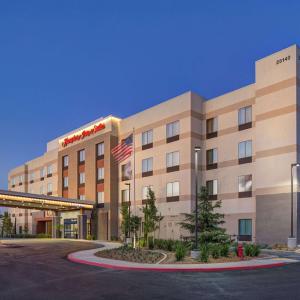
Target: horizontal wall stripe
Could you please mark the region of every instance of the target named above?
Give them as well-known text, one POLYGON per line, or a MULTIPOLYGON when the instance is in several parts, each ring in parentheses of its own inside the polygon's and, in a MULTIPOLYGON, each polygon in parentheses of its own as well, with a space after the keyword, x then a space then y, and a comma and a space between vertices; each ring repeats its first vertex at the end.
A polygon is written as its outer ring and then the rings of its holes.
POLYGON ((263 150, 261 151, 256 152, 256 159, 260 159, 261 158, 274 156, 288 153, 297 152, 297 144, 293 145, 290 145, 276 148, 263 150))
POLYGON ((265 113, 256 115, 256 122, 263 121, 268 119, 273 118, 287 114, 296 112, 297 110, 299 111, 300 109, 296 104, 294 105, 292 105, 269 111, 265 113))

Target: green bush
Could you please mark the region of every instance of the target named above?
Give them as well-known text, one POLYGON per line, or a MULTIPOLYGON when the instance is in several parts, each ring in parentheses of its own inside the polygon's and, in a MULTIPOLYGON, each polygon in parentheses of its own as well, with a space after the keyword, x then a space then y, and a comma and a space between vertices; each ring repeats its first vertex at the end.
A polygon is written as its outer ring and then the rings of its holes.
POLYGON ((220 247, 220 256, 223 257, 227 257, 229 256, 230 248, 229 244, 222 244, 220 247))
POLYGON ((210 246, 210 250, 211 256, 215 259, 216 259, 220 257, 220 245, 218 244, 213 244, 210 246))
POLYGON ((37 238, 51 238, 51 235, 43 233, 39 233, 41 234, 37 234, 36 237, 37 238))
POLYGON ((146 246, 146 242, 144 238, 140 238, 137 243, 138 247, 140 248, 144 248, 146 246))
POLYGON ((177 243, 175 251, 175 256, 177 261, 179 261, 183 260, 186 254, 186 249, 184 245, 182 244, 184 243, 177 243))
POLYGON ((154 249, 154 238, 152 237, 148 237, 148 247, 150 250, 154 249))
POLYGON ((203 262, 207 263, 209 258, 209 250, 207 246, 206 245, 202 245, 200 249, 200 261, 203 262))
POLYGON ((246 256, 255 257, 259 255, 260 253, 260 249, 259 245, 253 244, 245 244, 244 247, 244 255, 246 256))

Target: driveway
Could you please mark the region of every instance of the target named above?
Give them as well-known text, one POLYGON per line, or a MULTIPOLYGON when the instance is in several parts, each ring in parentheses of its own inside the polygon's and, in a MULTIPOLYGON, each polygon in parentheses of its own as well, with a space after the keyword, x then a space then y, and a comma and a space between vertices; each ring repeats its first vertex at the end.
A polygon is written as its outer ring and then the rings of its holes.
POLYGON ((140 299, 264 299, 300 299, 300 264, 296 263, 277 268, 246 271, 231 271, 215 273, 168 273, 119 271, 72 263, 65 258, 68 253, 81 250, 95 248, 94 244, 84 242, 43 240, 43 241, 22 241, 17 244, 24 246, 17 248, 6 248, 0 247, 0 299, 19 299, 52 299, 56 300, 63 299, 140 299))

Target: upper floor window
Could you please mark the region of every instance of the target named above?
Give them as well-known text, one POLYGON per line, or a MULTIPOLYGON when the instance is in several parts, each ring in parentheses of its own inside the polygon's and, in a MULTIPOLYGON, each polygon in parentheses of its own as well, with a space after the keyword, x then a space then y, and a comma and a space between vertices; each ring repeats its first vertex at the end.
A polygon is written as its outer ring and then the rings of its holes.
POLYGON ((217 199, 218 189, 218 181, 216 180, 210 180, 206 182, 207 189, 208 195, 211 200, 215 200, 217 199))
POLYGON ((152 158, 143 159, 142 162, 142 173, 146 173, 154 171, 153 170, 153 158, 151 157, 152 158))
POLYGON ((179 139, 180 130, 180 126, 179 121, 175 121, 175 122, 170 123, 166 125, 166 130, 167 142, 171 142, 179 139))
POLYGON ((217 117, 213 117, 215 118, 211 118, 206 121, 206 135, 207 139, 215 137, 217 137, 218 127, 218 121, 217 117))
POLYGON ((63 186, 64 188, 68 188, 69 184, 69 182, 68 177, 63 177, 63 186))
POLYGON ((239 143, 238 148, 238 152, 239 164, 252 162, 252 141, 250 140, 246 141, 244 141, 239 143))
POLYGON ((85 174, 86 173, 83 172, 79 173, 79 184, 85 184, 85 174))
POLYGON ((15 185, 16 183, 16 179, 17 178, 13 177, 11 179, 11 185, 15 185))
POLYGON ((101 167, 97 169, 97 180, 100 180, 104 179, 104 169, 105 168, 101 167))
POLYGON ((24 181, 24 175, 19 175, 19 182, 21 185, 24 181))
POLYGON ((53 165, 48 165, 47 170, 47 175, 52 175, 53 173, 53 165))
POLYGON ((29 179, 31 182, 34 181, 34 174, 35 176, 34 172, 31 172, 29 175, 29 179))
POLYGON ((85 195, 83 194, 81 195, 79 195, 79 199, 81 200, 85 200, 85 195))
POLYGON ((215 149, 211 149, 207 150, 206 157, 207 169, 212 169, 217 168, 218 157, 217 148, 213 148, 215 149))
POLYGON ((251 197, 252 195, 252 175, 250 174, 248 175, 243 175, 238 177, 238 185, 239 197, 251 197))
POLYGON ((103 142, 98 144, 97 145, 97 156, 99 157, 104 155, 104 143, 103 142))
POLYGON ((69 156, 67 155, 63 157, 63 167, 65 168, 69 166, 69 156))
POLYGON ((79 153, 79 161, 80 163, 85 162, 85 150, 83 149, 84 150, 80 150, 79 153))
POLYGON ((121 166, 121 169, 122 181, 130 180, 132 176, 132 172, 131 163, 130 161, 125 164, 121 166))
MULTIPOLYGON (((142 133, 142 146, 151 145, 152 145, 153 141, 153 130, 149 130, 142 133)), ((145 147, 142 148, 145 149, 145 147)))
POLYGON ((128 202, 129 200, 129 189, 125 189, 121 191, 121 201, 124 202, 128 202))
POLYGON ((45 176, 46 171, 44 167, 40 169, 40 178, 44 178, 45 176))
POLYGON ((40 188, 39 192, 41 193, 39 194, 44 194, 44 185, 41 185, 40 188))
POLYGON ((174 151, 176 152, 171 152, 166 154, 166 164, 167 168, 171 168, 174 167, 179 166, 179 151, 174 151))
POLYGON ((47 191, 48 193, 52 193, 53 189, 52 183, 48 183, 47 186, 47 191))
POLYGON ((179 182, 171 182, 167 183, 167 198, 170 197, 179 197, 180 193, 179 188, 179 182))
POLYGON ((100 203, 104 203, 104 192, 102 191, 98 192, 97 193, 97 202, 100 203))
POLYGON ((247 129, 252 127, 252 106, 248 106, 239 109, 238 116, 239 130, 247 129))
POLYGON ((144 200, 148 199, 148 194, 150 189, 151 190, 153 191, 153 186, 151 185, 147 186, 142 187, 142 200, 144 200))

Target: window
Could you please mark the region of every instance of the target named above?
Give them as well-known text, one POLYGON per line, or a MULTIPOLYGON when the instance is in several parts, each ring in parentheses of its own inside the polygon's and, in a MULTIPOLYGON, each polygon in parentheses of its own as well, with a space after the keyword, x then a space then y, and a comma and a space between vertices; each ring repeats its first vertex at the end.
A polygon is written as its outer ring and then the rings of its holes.
POLYGON ((238 230, 239 234, 239 241, 251 241, 252 239, 252 219, 239 219, 239 221, 238 226, 239 226, 238 230))
POLYGON ((217 117, 213 117, 215 118, 211 118, 206 121, 206 135, 207 139, 215 137, 217 137, 218 126, 217 117))
POLYGON ((97 199, 98 203, 104 203, 104 193, 102 190, 101 192, 97 192, 97 199))
POLYGON ((83 172, 79 173, 79 184, 85 184, 85 174, 86 173, 83 172))
POLYGON ((167 197, 178 197, 179 195, 179 182, 170 182, 172 183, 167 183, 167 197))
POLYGON ((149 173, 151 172, 152 174, 153 168, 153 158, 146 158, 148 159, 143 159, 142 162, 142 173, 149 173))
POLYGON ((218 198, 216 197, 218 193, 218 181, 216 180, 210 180, 206 182, 207 190, 209 198, 209 199, 214 200, 215 200, 218 198))
POLYGON ((98 182, 99 180, 103 180, 104 178, 104 169, 102 166, 101 168, 97 168, 97 178, 98 182))
POLYGON ((153 186, 151 185, 147 186, 142 187, 142 200, 146 200, 148 198, 148 194, 149 190, 152 190, 153 192, 153 186))
POLYGON ((85 161, 85 150, 80 150, 79 153, 79 162, 81 163, 85 161))
POLYGON ((104 143, 103 142, 98 144, 97 145, 97 156, 99 157, 104 155, 104 143))
POLYGON ((24 175, 20 175, 19 178, 19 183, 23 183, 24 179, 24 175))
POLYGON ((12 178, 11 179, 11 185, 15 185, 16 183, 16 178, 14 177, 12 178))
POLYGON ((69 166, 69 155, 68 157, 67 155, 63 157, 63 167, 66 168, 69 166))
POLYGON ((249 163, 252 162, 252 141, 250 140, 246 141, 244 141, 239 143, 238 150, 239 164, 245 163, 249 163))
POLYGON ((47 186, 47 193, 52 193, 52 183, 48 183, 47 186))
POLYGON ((129 162, 121 166, 122 177, 122 181, 130 180, 131 178, 132 172, 131 163, 129 160, 129 162))
POLYGON ((85 200, 85 195, 79 195, 79 199, 81 200, 85 200))
POLYGON ((175 151, 177 152, 171 152, 166 154, 166 162, 167 168, 173 167, 175 166, 179 166, 179 151, 175 151))
POLYGON ((63 188, 68 188, 68 177, 64 177, 63 180, 63 188))
POLYGON ((216 148, 208 150, 207 151, 207 168, 208 170, 211 169, 217 168, 218 155, 217 150, 216 148))
POLYGON ((244 175, 238 177, 238 183, 239 197, 251 197, 252 195, 252 175, 244 175))
POLYGON ((179 121, 175 121, 175 122, 170 123, 166 125, 166 134, 167 138, 171 138, 174 137, 179 136, 180 129, 179 126, 179 121))
POLYGON ((47 175, 52 175, 53 171, 53 165, 49 165, 47 168, 47 175))
POLYGON ((125 189, 121 191, 121 198, 122 202, 128 202, 129 200, 129 189, 125 189))
POLYGON ((147 131, 142 133, 142 143, 143 147, 145 145, 152 144, 153 142, 153 130, 149 130, 147 131))
POLYGON ((40 194, 44 194, 44 185, 41 185, 40 188, 40 194))
POLYGON ((46 171, 45 168, 41 168, 40 171, 40 178, 44 178, 45 176, 46 171))
POLYGON ((238 114, 238 118, 239 130, 247 129, 252 127, 252 108, 251 106, 247 106, 247 107, 240 108, 238 114), (247 126, 243 126, 246 125, 247 123, 247 126))
POLYGON ((30 183, 31 182, 35 181, 34 180, 34 172, 31 172, 29 176, 30 183))

